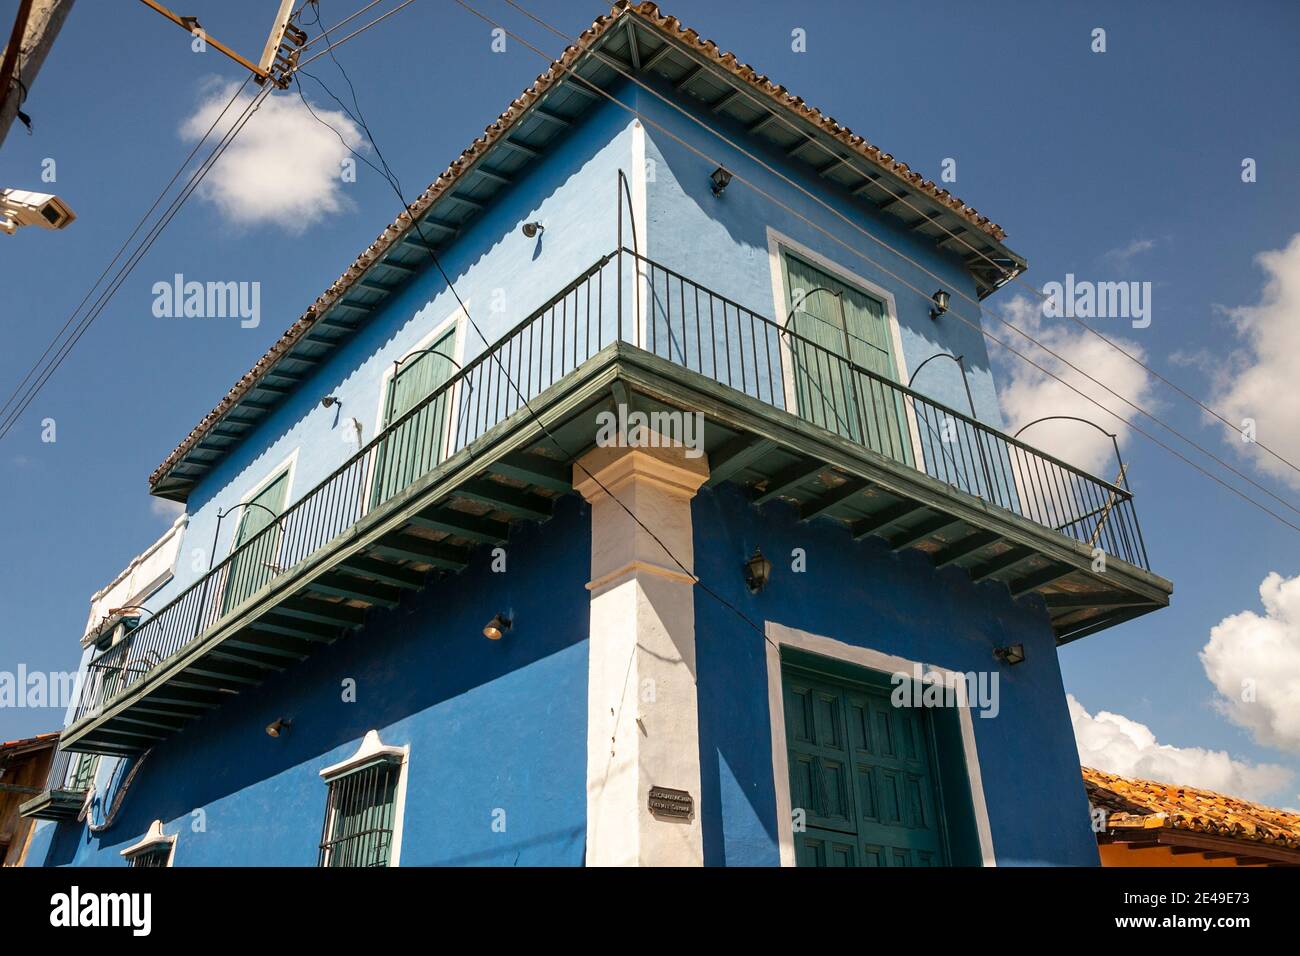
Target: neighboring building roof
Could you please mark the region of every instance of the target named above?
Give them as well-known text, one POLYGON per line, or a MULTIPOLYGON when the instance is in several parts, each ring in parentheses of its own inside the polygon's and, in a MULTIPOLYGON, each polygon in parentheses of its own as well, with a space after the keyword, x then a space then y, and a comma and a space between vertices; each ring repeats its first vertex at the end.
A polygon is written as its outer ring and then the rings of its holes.
POLYGON ((1107 811, 1106 828, 1111 832, 1169 829, 1256 843, 1300 851, 1300 813, 1275 808, 1206 790, 1120 776, 1084 767, 1082 773, 1090 804, 1107 811))
POLYGON ((0 759, 30 751, 45 749, 56 745, 61 733, 56 731, 36 735, 32 737, 0 742, 0 759))
POLYGON ((339 343, 358 328, 367 315, 429 263, 424 239, 436 250, 456 237, 462 227, 599 97, 585 85, 605 86, 623 80, 612 59, 627 72, 656 73, 679 91, 706 101, 714 114, 744 127, 793 159, 810 164, 816 175, 844 188, 938 245, 958 243, 972 250, 965 258, 982 298, 1026 268, 1025 260, 1003 245, 1005 230, 953 195, 721 49, 648 2, 634 4, 619 0, 522 93, 319 297, 150 475, 151 494, 184 502, 194 484, 339 343), (866 161, 871 173, 859 172, 848 160, 866 161), (417 219, 432 235, 421 238, 413 226, 417 219))

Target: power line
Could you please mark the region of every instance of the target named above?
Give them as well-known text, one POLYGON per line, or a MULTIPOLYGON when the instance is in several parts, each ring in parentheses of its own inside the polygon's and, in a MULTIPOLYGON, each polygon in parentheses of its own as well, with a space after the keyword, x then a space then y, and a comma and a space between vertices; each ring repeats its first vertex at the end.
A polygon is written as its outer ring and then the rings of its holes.
MULTIPOLYGON (((1300 531, 1300 527, 1212 473, 1125 417, 1107 408, 1098 401, 953 309, 946 312, 1093 404, 1204 475, 1294 530, 1300 531)), ((1130 401, 1002 317, 980 307, 995 319, 1118 399, 1129 405, 1208 457, 1294 511, 1300 510, 1150 413, 1130 401)), ((925 299, 929 299, 929 294, 811 220, 746 178, 733 172, 733 177, 840 246, 875 266, 925 299)), ((706 124, 687 113, 689 118, 762 167, 818 203, 863 235, 909 262, 909 258, 851 220, 822 200, 706 124)), ((713 164, 720 162, 576 72, 573 78, 664 134, 689 151, 713 164)), ((549 62, 550 56, 463 0, 454 0, 463 8, 497 28, 549 62)), ((592 54, 600 58, 623 76, 678 110, 683 109, 623 70, 619 64, 594 49, 592 54)), ((913 263, 920 270, 934 276, 923 265, 913 263)))
MULTIPOLYGON (((1237 433, 1241 430, 1220 413, 1175 383, 1089 324, 1074 314, 1066 317, 1149 373, 1162 383, 1212 416, 1237 433)), ((890 193, 893 200, 912 210, 947 234, 948 239, 959 242, 999 271, 1005 281, 1014 281, 1043 303, 1050 297, 1024 280, 1020 270, 1010 270, 967 241, 964 236, 951 230, 939 220, 931 218, 929 213, 913 204, 905 194, 900 196, 890 193)), ((621 64, 599 51, 590 51, 622 75, 747 156, 762 165, 771 172, 777 173, 709 125, 622 69, 621 64)), ((507 4, 569 44, 576 40, 513 0, 504 0, 507 4)), ((970 302, 978 309, 1023 335, 1022 331, 983 306, 981 302, 959 289, 955 293, 970 302)), ((893 253, 938 281, 944 281, 916 261, 881 240, 877 240, 893 253)), ((1258 446, 1283 464, 1300 474, 1300 467, 1263 443, 1255 440, 1258 446)), ((1248 477, 1238 472, 1220 459, 1214 459, 1294 511, 1300 511, 1248 477)), ((1141 413, 1190 443, 1194 444, 1162 421, 1126 399, 1122 399, 1141 413)), ((856 166, 852 159, 840 156, 840 162, 859 175, 868 179, 872 178, 856 166)), ((773 113, 778 122, 795 132, 800 132, 793 122, 779 113, 773 113)), ((811 198, 817 198, 782 175, 788 184, 794 185, 811 198)), ((1214 458, 1212 454, 1194 445, 1207 456, 1214 458)), ((830 211, 840 214, 827 204, 821 203, 830 211)), ((1049 352, 1043 345, 1030 338, 1035 344, 1049 352)), ((845 222, 853 225, 846 217, 840 216, 845 222)))
MULTIPOLYGON (((468 322, 483 343, 487 355, 497 366, 506 382, 515 393, 534 423, 555 447, 593 482, 633 520, 664 552, 679 568, 707 594, 751 627, 766 641, 770 641, 764 630, 737 607, 715 591, 681 561, 662 539, 571 452, 550 431, 524 395, 475 321, 423 231, 422 223, 406 201, 395 175, 385 179, 397 195, 421 240, 421 245, 435 266, 468 322)), ((382 165, 389 169, 381 149, 370 134, 368 126, 362 120, 362 125, 382 165)), ((328 52, 336 45, 326 38, 328 52)), ((340 135, 340 140, 357 156, 355 152, 340 135)), ((346 76, 346 71, 336 59, 340 71, 346 76)), ((330 126, 318 117, 318 122, 330 126)))
POLYGON ((103 270, 45 350, 29 370, 0 408, 0 415, 4 415, 16 397, 56 346, 104 278, 121 257, 124 251, 146 222, 233 104, 251 79, 250 75, 238 88, 217 117, 175 172, 116 252, 113 258, 103 270))
POLYGON ((4 438, 49 379, 59 367, 141 260, 187 200, 269 94, 272 88, 268 85, 252 98, 243 111, 179 194, 117 273, 78 326, 76 331, 59 350, 52 361, 28 390, 20 404, 13 409, 0 427, 0 439, 4 438))

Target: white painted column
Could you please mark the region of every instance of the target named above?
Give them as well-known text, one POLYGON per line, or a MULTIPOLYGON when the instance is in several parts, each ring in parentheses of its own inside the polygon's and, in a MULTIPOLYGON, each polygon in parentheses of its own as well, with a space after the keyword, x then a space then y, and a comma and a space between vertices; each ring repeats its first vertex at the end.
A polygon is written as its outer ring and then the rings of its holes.
POLYGON ((679 447, 595 448, 574 469, 574 486, 592 506, 592 532, 587 791, 587 865, 701 865, 703 857, 699 812, 700 774, 693 596, 693 546, 691 501, 709 474, 706 457, 691 458, 679 447), (648 797, 651 786, 687 791, 695 804, 690 818, 651 814, 648 797), (619 501, 649 528, 691 573, 687 572, 631 517, 619 501))

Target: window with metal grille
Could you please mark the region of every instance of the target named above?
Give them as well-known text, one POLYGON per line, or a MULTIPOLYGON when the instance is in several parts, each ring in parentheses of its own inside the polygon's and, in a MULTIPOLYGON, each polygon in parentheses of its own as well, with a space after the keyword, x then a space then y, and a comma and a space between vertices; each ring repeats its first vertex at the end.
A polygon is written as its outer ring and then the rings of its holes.
POLYGON ((393 847, 396 796, 401 768, 401 759, 387 756, 355 768, 329 780, 326 811, 319 851, 318 867, 385 867, 390 865, 393 847))
POLYGON ((155 846, 132 855, 129 859, 129 866, 134 867, 150 867, 165 868, 169 866, 172 847, 170 843, 155 846))

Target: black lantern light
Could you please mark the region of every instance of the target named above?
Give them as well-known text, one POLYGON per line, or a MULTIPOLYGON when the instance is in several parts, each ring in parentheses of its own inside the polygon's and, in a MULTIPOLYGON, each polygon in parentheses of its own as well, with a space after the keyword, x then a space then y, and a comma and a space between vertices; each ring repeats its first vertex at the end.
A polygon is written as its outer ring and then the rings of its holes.
POLYGON ((712 184, 712 191, 715 197, 719 197, 727 187, 732 178, 732 173, 727 170, 722 166, 718 166, 712 173, 710 177, 712 184))
POLYGON ((930 316, 932 320, 938 318, 946 313, 949 307, 950 295, 947 291, 940 289, 933 294, 932 299, 934 306, 930 311, 930 316))
POLYGON ((765 588, 770 578, 772 567, 771 562, 762 554, 761 549, 757 548, 754 553, 745 563, 744 568, 745 582, 752 594, 757 594, 765 588))
POLYGON ((292 720, 288 718, 278 718, 266 726, 265 731, 267 735, 273 738, 278 738, 291 726, 292 720))
POLYGON ((526 238, 534 238, 541 233, 543 233, 545 228, 543 224, 537 221, 523 223, 521 230, 523 234, 526 238))

